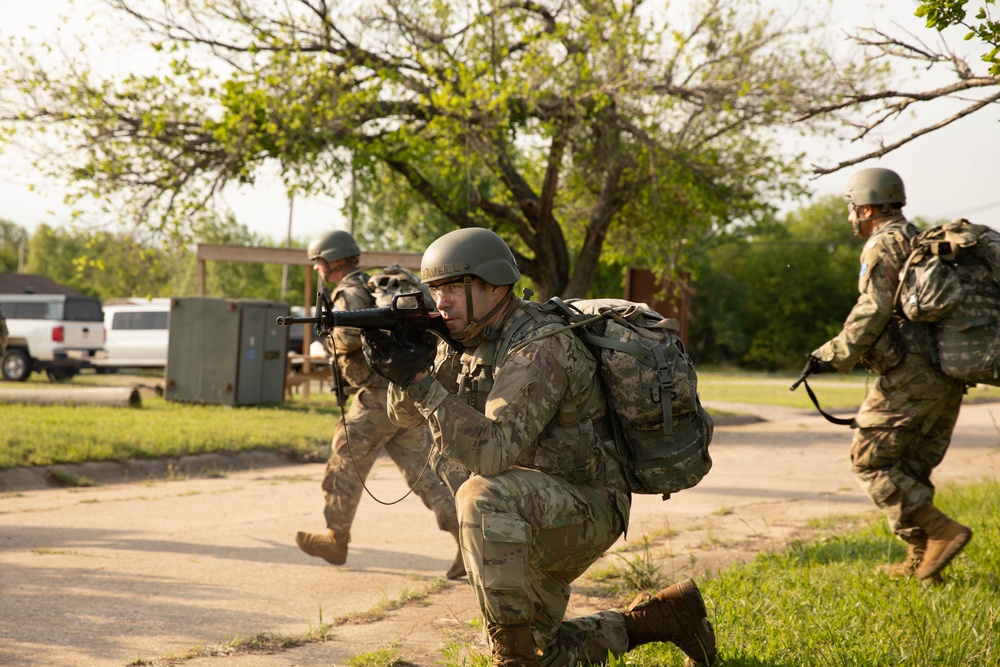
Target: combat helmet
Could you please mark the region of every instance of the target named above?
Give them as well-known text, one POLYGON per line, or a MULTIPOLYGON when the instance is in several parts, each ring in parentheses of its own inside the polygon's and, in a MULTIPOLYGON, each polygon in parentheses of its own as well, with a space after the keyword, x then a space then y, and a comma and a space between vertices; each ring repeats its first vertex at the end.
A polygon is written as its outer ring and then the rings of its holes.
POLYGON ((360 256, 361 252, 359 247, 353 236, 349 232, 341 230, 334 230, 323 233, 311 242, 308 247, 308 257, 310 261, 322 259, 329 263, 348 257, 360 256))
POLYGON ((519 280, 520 274, 512 252, 504 240, 494 232, 485 228, 474 227, 455 230, 440 237, 428 246, 422 257, 421 266, 421 281, 428 283, 465 275, 476 276, 493 285, 512 285, 519 280))
POLYGON ((868 168, 856 172, 849 180, 845 190, 845 196, 852 205, 859 206, 866 205, 877 206, 891 204, 902 206, 906 203, 903 181, 897 173, 891 170, 882 168, 868 168))

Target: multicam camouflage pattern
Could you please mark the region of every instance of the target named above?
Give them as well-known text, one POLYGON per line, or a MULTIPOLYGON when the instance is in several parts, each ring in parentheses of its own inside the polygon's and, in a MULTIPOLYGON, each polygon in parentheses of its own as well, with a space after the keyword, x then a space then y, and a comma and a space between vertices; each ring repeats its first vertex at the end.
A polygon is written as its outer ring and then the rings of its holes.
POLYGON ((1000 384, 1000 257, 1000 234, 985 226, 974 225, 963 219, 921 233, 914 241, 913 253, 902 273, 899 300, 903 312, 913 321, 932 322, 942 370, 946 374, 969 383, 1000 384))
MULTIPOLYGON (((383 390, 388 384, 374 373, 364 358, 361 348, 361 329, 349 327, 335 327, 331 336, 325 339, 325 345, 335 360, 341 387, 359 387, 369 382, 375 383, 382 381, 383 390)), ((357 310, 375 307, 375 300, 367 285, 369 277, 361 268, 344 276, 337 285, 331 297, 332 306, 335 311, 357 310)))
POLYGON ((873 232, 861 254, 860 296, 839 335, 812 353, 818 359, 832 363, 838 369, 847 372, 859 361, 881 374, 869 392, 855 419, 856 427, 852 449, 852 470, 857 481, 877 506, 883 510, 893 531, 902 538, 915 537, 920 530, 908 520, 913 511, 933 500, 934 488, 930 481, 931 471, 944 458, 960 408, 964 384, 943 374, 934 362, 934 345, 928 325, 909 322, 894 309, 900 271, 910 252, 910 243, 919 231, 900 216, 896 216, 873 232))
MULTIPOLYGON (((430 432, 426 424, 419 424, 414 428, 400 428, 389 420, 386 408, 388 381, 373 373, 364 358, 361 349, 360 329, 336 327, 327 343, 328 350, 335 351, 339 374, 352 389, 353 396, 345 418, 337 423, 332 443, 332 452, 322 479, 325 501, 324 513, 328 528, 341 533, 349 533, 363 490, 364 482, 383 448, 402 473, 407 483, 435 515, 440 530, 451 531, 458 526, 453 493, 428 466, 431 444, 430 432)), ((350 310, 374 307, 376 301, 366 285, 369 276, 359 269, 347 275, 338 284, 332 297, 335 310, 350 310)), ((451 475, 462 475, 462 470, 452 470, 451 475)))
POLYGON ((456 498, 461 528, 461 541, 470 580, 488 625, 531 623, 535 644, 544 649, 539 665, 571 666, 604 663, 609 651, 619 655, 629 647, 622 613, 608 611, 564 622, 572 582, 612 546, 624 528, 623 520, 608 499, 606 490, 594 485, 576 485, 554 476, 522 468, 511 468, 498 476, 473 476, 459 491, 456 498))
MULTIPOLYGON (((492 373, 481 373, 477 365, 492 364, 495 345, 487 341, 460 356, 462 372, 456 374, 455 358, 440 349, 433 384, 414 402, 398 386, 390 386, 390 414, 396 423, 409 426, 424 418, 430 423, 436 450, 474 473, 456 492, 462 547, 469 576, 488 625, 531 623, 536 644, 543 649, 542 665, 572 665, 604 662, 609 652, 625 652, 628 644, 621 612, 607 612, 564 622, 571 583, 608 549, 627 526, 629 511, 628 489, 611 451, 613 444, 602 427, 603 401, 595 399, 596 362, 573 332, 567 331, 534 341, 497 361, 492 373), (588 481, 577 481, 577 468, 565 462, 578 460, 580 450, 590 451, 596 441, 602 449, 597 470, 587 471, 588 481), (559 424, 559 415, 574 411, 594 429, 568 429, 559 424), (460 384, 459 375, 467 376, 464 398, 455 393, 460 384), (482 395, 483 386, 470 382, 492 378, 492 387, 482 395), (540 463, 551 466, 550 473, 528 467, 540 463)), ((519 314, 540 305, 517 300, 517 311, 508 314, 497 335, 500 339, 509 327, 524 324, 519 314)), ((533 323, 514 336, 514 344, 561 322, 532 318, 533 323)))
POLYGON ((362 388, 354 394, 344 420, 338 422, 332 442, 332 453, 326 467, 322 481, 322 488, 325 493, 324 513, 327 527, 339 533, 349 534, 363 491, 364 482, 383 448, 403 475, 407 483, 435 515, 439 528, 444 531, 452 531, 458 524, 453 494, 440 478, 428 466, 431 444, 430 432, 424 423, 414 428, 402 428, 389 421, 386 409, 386 384, 381 381, 362 388))
POLYGON ((570 305, 586 314, 612 313, 609 318, 587 326, 588 342, 601 353, 600 372, 614 411, 619 419, 625 442, 619 443, 626 460, 626 477, 633 492, 648 494, 670 494, 696 485, 711 469, 712 463, 708 450, 715 424, 699 402, 695 368, 671 322, 643 305, 615 299, 573 300, 570 305), (670 429, 663 428, 668 419, 670 429))
POLYGON ((932 359, 935 354, 933 340, 929 325, 910 322, 899 313, 895 306, 895 297, 899 282, 899 274, 910 253, 910 241, 920 231, 898 214, 874 231, 861 252, 861 268, 858 285, 860 296, 838 336, 811 353, 816 359, 829 362, 840 371, 848 372, 859 362, 877 373, 883 373, 898 364, 905 353, 919 354, 932 359))
POLYGON ((933 470, 945 457, 959 412, 964 391, 964 383, 945 375, 927 358, 911 354, 900 364, 878 378, 865 400, 855 420, 857 424, 851 455, 853 473, 860 485, 874 502, 886 515, 891 529, 902 538, 914 537, 921 532, 909 519, 911 513, 934 500, 934 487, 930 479, 933 470))

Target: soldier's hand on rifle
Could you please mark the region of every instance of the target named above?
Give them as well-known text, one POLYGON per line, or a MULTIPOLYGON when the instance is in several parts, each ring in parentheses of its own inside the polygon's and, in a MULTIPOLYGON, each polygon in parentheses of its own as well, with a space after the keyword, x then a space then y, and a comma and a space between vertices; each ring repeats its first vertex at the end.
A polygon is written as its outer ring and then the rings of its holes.
POLYGON ((830 362, 820 360, 811 355, 807 355, 807 362, 797 381, 789 389, 793 391, 810 375, 834 372, 837 370, 830 362))
POLYGON ((366 360, 375 372, 401 387, 406 387, 416 375, 428 369, 436 356, 437 338, 427 331, 406 332, 398 327, 390 334, 379 329, 366 329, 362 331, 362 350, 366 360))
POLYGON ((811 355, 807 355, 807 363, 802 373, 806 375, 811 375, 836 372, 836 368, 831 362, 823 361, 811 355))

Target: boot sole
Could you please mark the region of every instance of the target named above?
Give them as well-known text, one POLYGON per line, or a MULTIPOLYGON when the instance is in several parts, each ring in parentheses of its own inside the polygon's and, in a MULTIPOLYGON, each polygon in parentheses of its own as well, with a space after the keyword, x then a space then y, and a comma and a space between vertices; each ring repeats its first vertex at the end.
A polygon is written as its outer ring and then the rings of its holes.
POLYGON ((950 542, 948 546, 936 560, 931 563, 924 561, 914 574, 915 577, 926 582, 933 583, 934 578, 960 553, 971 540, 972 536, 971 528, 966 530, 958 535, 950 542))

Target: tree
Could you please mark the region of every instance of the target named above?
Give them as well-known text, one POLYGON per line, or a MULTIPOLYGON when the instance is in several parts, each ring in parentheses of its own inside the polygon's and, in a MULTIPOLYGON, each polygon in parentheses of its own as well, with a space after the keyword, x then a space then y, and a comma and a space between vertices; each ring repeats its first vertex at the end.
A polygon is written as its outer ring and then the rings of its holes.
POLYGON ((981 58, 985 62, 990 63, 989 73, 995 76, 1000 75, 1000 20, 992 19, 991 6, 995 4, 995 0, 982 0, 982 4, 976 12, 975 18, 978 23, 970 23, 965 6, 969 0, 924 0, 916 10, 915 15, 926 19, 927 27, 941 31, 951 26, 960 25, 969 30, 964 39, 969 40, 975 38, 980 39, 988 49, 981 58))
POLYGON ((1000 100, 1000 21, 992 19, 989 9, 995 0, 983 0, 975 18, 979 23, 968 22, 965 6, 968 0, 923 0, 914 14, 926 19, 926 26, 939 32, 951 26, 961 25, 968 29, 964 39, 979 38, 988 49, 980 60, 988 64, 985 72, 976 70, 968 60, 951 49, 942 41, 939 46, 933 48, 917 37, 902 37, 873 28, 860 30, 853 39, 866 50, 873 63, 901 64, 907 63, 920 68, 921 75, 902 87, 881 88, 876 85, 869 85, 857 90, 831 105, 817 104, 807 115, 834 115, 855 128, 854 140, 866 139, 879 129, 888 129, 896 119, 919 106, 927 107, 929 103, 946 100, 958 105, 958 110, 942 116, 893 141, 878 141, 878 148, 831 165, 814 165, 813 170, 816 175, 828 174, 873 158, 881 157, 922 136, 947 126, 985 108, 990 108, 1000 100), (937 73, 943 68, 951 69, 949 80, 942 84, 941 79, 926 76, 932 69, 937 73))
POLYGON ((324 192, 352 170, 363 192, 401 183, 453 227, 490 227, 510 241, 523 272, 531 278, 541 294, 585 295, 604 251, 668 271, 683 260, 681 240, 737 225, 749 226, 767 217, 776 198, 802 193, 796 157, 783 155, 771 134, 775 127, 795 122, 827 129, 824 115, 806 113, 820 103, 832 106, 879 72, 840 62, 813 40, 811 30, 751 1, 713 0, 688 6, 689 18, 626 0, 431 1, 397 0, 358 4, 353 12, 323 0, 290 0, 280 3, 105 0, 118 14, 134 18, 172 59, 166 71, 109 80, 77 61, 59 71, 50 64, 19 58, 7 74, 22 94, 5 118, 48 130, 75 151, 40 166, 71 174, 83 194, 114 202, 110 207, 154 227, 184 232, 187 219, 229 183, 252 183, 265 164, 279 162, 290 191, 324 192))
POLYGON ((722 245, 710 251, 708 265, 701 272, 695 286, 697 292, 695 329, 691 337, 700 361, 737 362, 742 365, 769 370, 800 367, 804 360, 804 355, 837 333, 857 298, 857 274, 860 243, 847 222, 843 197, 828 196, 789 214, 775 227, 761 234, 722 245))
POLYGON ((27 230, 8 220, 0 219, 0 273, 12 273, 18 271, 22 249, 27 244, 28 236, 27 230))
POLYGON ((158 249, 148 245, 126 232, 119 233, 103 231, 94 232, 66 229, 54 229, 42 223, 36 230, 29 241, 25 271, 40 275, 89 295, 104 299, 120 297, 147 297, 170 296, 162 293, 163 286, 167 284, 176 269, 173 252, 158 249))

